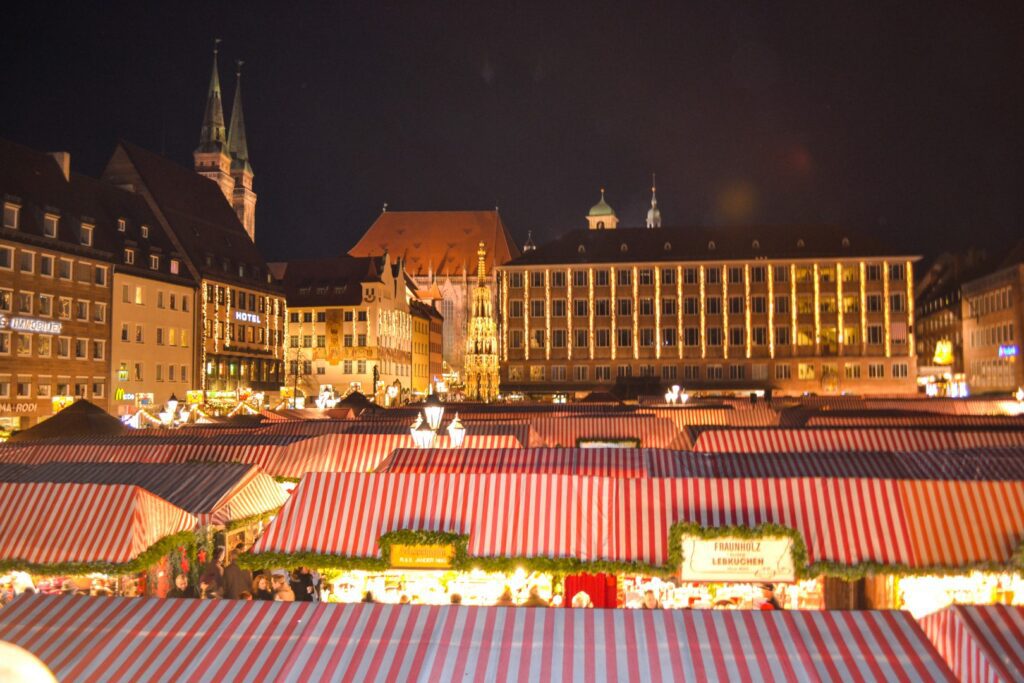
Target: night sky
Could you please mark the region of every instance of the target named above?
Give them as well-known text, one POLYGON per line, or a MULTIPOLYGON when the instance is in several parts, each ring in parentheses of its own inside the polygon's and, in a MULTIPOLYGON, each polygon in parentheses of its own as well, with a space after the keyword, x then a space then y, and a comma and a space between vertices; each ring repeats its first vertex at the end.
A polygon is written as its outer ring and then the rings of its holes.
POLYGON ((388 202, 392 210, 499 208, 519 243, 531 228, 538 243, 585 224, 583 217, 603 186, 624 225, 641 225, 649 199, 650 171, 656 171, 665 225, 835 223, 889 238, 898 248, 926 254, 976 243, 993 248, 1024 235, 1024 3, 887 3, 741 3, 719 0, 700 2, 587 4, 534 10, 519 2, 508 5, 370 2, 299 12, 283 1, 262 12, 255 3, 149 4, 78 3, 68 8, 36 1, 5 8, 4 37, 0 44, 0 135, 36 148, 70 150, 75 170, 98 175, 120 136, 189 165, 199 135, 214 37, 221 37, 221 74, 227 105, 234 93, 233 59, 245 59, 242 92, 257 195, 257 244, 269 259, 301 257, 348 249, 388 202))

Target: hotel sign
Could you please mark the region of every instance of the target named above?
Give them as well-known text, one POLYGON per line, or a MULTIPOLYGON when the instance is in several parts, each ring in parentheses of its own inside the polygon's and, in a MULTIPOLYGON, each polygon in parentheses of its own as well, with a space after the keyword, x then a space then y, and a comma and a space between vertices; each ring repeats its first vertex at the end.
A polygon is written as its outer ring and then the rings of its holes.
POLYGON ((998 358, 1013 358, 1017 356, 1019 352, 1017 345, 1011 344, 1005 344, 998 347, 998 358))
POLYGON ((390 549, 391 566, 395 568, 436 569, 450 568, 455 554, 455 545, 411 545, 393 544, 390 549))
POLYGON ((680 575, 683 581, 696 582, 794 582, 796 575, 792 554, 793 540, 785 537, 747 538, 738 536, 707 539, 685 533, 682 537, 682 550, 683 560, 680 575))
POLYGON ((23 317, 9 317, 0 314, 0 329, 10 329, 15 331, 56 335, 61 333, 62 329, 62 323, 58 321, 40 319, 23 317))
POLYGON ((261 323, 261 319, 258 314, 246 311, 236 310, 234 312, 234 317, 237 321, 253 323, 257 325, 261 323))

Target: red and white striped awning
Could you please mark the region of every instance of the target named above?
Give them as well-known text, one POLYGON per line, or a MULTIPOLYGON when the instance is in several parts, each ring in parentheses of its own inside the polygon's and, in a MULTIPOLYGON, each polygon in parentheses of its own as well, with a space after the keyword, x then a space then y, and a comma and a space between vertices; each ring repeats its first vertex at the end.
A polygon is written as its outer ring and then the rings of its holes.
POLYGON ((909 613, 890 611, 748 611, 565 609, 220 601, 39 596, 22 597, 0 612, 0 638, 35 653, 62 681, 198 680, 203 681, 609 681, 954 681, 952 674, 909 613))
POLYGON ((99 562, 123 563, 131 560, 161 538, 196 527, 197 520, 194 516, 137 486, 87 484, 19 483, 0 483, 0 557, 39 564, 99 562))
MULTIPOLYGON (((587 476, 631 477, 647 476, 647 451, 642 449, 598 448, 550 448, 472 449, 463 447, 455 449, 396 449, 377 468, 376 472, 437 473, 441 472, 460 473, 508 473, 569 474, 587 476)), ((667 451, 671 454, 683 454, 676 451, 667 451)))
POLYGON ((960 447, 954 432, 886 429, 737 429, 731 430, 711 429, 701 432, 692 449, 701 452, 782 452, 875 451, 949 450, 960 447))
POLYGON ((647 415, 628 417, 615 416, 599 417, 586 417, 570 416, 554 418, 548 417, 531 419, 532 425, 539 435, 542 445, 550 447, 576 447, 580 439, 595 440, 618 440, 635 439, 640 441, 639 446, 645 448, 667 448, 672 449, 689 448, 688 437, 669 419, 647 415))
POLYGON ((980 606, 966 605, 955 605, 920 619, 921 627, 957 678, 965 683, 1010 683, 1024 680, 1024 607, 1014 607, 1003 605, 980 606))

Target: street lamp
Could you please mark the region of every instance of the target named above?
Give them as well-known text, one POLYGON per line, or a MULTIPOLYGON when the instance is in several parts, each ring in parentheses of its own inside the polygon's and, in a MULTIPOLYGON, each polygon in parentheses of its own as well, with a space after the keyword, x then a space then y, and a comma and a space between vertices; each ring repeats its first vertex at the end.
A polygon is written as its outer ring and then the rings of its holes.
POLYGON ((435 435, 435 431, 431 429, 428 423, 419 420, 419 424, 411 429, 411 435, 416 446, 420 448, 431 448, 435 435))
POLYGON ((451 447, 458 448, 462 445, 466 432, 465 428, 459 419, 457 412, 455 417, 449 424, 447 429, 450 439, 451 447))
POLYGON ((432 393, 425 399, 423 411, 430 429, 435 431, 439 428, 444 411, 444 407, 435 394, 432 393))
POLYGON ((179 400, 173 392, 171 396, 167 401, 166 406, 167 411, 171 413, 175 413, 177 408, 179 404, 179 400))

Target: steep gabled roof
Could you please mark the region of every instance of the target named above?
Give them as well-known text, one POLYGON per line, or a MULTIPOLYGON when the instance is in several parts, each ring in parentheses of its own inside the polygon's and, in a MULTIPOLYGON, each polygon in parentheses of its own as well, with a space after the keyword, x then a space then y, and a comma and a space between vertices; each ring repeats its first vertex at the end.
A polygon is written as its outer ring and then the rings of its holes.
MULTIPOLYGON (((370 282, 381 283, 385 266, 383 257, 362 257, 341 256, 329 258, 291 261, 284 264, 283 282, 288 306, 353 306, 362 303, 362 284, 370 282)), ((273 269, 278 270, 281 266, 275 263, 273 269)))
POLYGON ((201 275, 269 289, 267 265, 217 184, 189 169, 125 141, 120 141, 102 177, 114 184, 128 187, 150 199, 155 213, 162 217, 194 267, 201 275))
POLYGON ((413 276, 426 276, 431 272, 436 275, 447 276, 476 275, 477 249, 480 242, 484 242, 487 252, 487 271, 492 272, 496 264, 501 265, 519 255, 519 250, 510 236, 497 211, 384 211, 349 252, 353 256, 381 255, 386 251, 394 257, 403 258, 407 272, 413 276))

